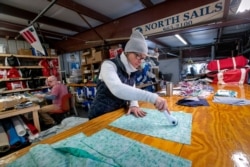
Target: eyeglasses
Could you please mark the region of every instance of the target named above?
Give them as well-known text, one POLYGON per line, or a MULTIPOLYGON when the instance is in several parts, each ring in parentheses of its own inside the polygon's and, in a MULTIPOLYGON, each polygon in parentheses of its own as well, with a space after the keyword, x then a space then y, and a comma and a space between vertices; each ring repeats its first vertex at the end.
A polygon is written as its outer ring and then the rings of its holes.
POLYGON ((146 59, 146 57, 143 57, 143 55, 139 53, 134 53, 134 54, 136 57, 136 59, 141 60, 141 61, 146 59))

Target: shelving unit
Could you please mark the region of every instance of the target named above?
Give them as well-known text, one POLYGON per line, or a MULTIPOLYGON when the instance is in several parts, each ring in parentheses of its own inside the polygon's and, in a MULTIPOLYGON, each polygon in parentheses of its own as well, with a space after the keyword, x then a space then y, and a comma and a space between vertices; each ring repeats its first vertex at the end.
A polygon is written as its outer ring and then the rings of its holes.
MULTIPOLYGON (((0 69, 4 69, 8 70, 14 67, 9 66, 5 66, 5 58, 10 56, 12 55, 16 56, 19 60, 20 62, 20 66, 15 66, 16 69, 25 69, 23 68, 30 69, 41 69, 44 67, 38 65, 39 61, 43 59, 50 59, 48 60, 54 59, 58 59, 58 56, 41 56, 23 55, 5 54, 0 54, 0 69)), ((16 93, 28 91, 28 92, 32 91, 45 89, 49 87, 47 86, 40 86, 34 89, 28 87, 24 88, 17 89, 11 90, 5 90, 0 92, 0 96, 1 95, 12 93, 16 93)), ((37 76, 33 78, 27 77, 29 78, 4 78, 0 79, 0 82, 5 82, 22 81, 27 81, 33 79, 41 79, 45 81, 45 79, 48 77, 44 76, 37 76)), ((59 70, 60 69, 59 65, 58 67, 55 67, 59 70)))
POLYGON ((82 65, 82 69, 83 69, 82 71, 83 75, 83 79, 88 80, 86 81, 90 80, 93 80, 98 73, 99 71, 99 67, 101 63, 102 62, 97 62, 95 63, 82 65))
POLYGON ((99 68, 103 60, 103 55, 102 51, 95 52, 95 49, 94 51, 88 52, 83 53, 81 58, 82 60, 81 68, 82 70, 84 84, 85 83, 90 80, 93 81, 95 77, 98 73, 99 72, 99 68))

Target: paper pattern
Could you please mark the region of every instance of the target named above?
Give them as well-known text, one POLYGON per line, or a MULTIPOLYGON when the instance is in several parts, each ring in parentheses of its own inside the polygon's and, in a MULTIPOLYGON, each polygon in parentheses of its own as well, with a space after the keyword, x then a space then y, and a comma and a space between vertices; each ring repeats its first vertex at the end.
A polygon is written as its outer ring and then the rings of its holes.
POLYGON ((144 117, 140 118, 138 118, 132 115, 124 115, 116 120, 110 124, 112 126, 131 131, 147 135, 164 139, 168 140, 185 144, 191 144, 191 140, 192 120, 192 114, 179 111, 171 112, 171 113, 178 121, 178 125, 174 126, 171 125, 168 121, 168 120, 164 114, 164 113, 158 111, 154 109, 150 109, 142 108, 148 114, 144 117))

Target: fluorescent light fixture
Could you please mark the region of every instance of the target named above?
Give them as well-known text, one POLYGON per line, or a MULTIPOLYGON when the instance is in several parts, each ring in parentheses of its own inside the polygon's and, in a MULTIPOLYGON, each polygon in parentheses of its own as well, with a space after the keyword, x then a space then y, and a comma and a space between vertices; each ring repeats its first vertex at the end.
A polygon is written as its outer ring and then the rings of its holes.
POLYGON ((248 0, 242 0, 238 8, 236 13, 243 12, 250 9, 250 1, 248 0))
POLYGON ((175 38, 176 37, 185 45, 187 45, 187 43, 179 34, 175 34, 175 38))

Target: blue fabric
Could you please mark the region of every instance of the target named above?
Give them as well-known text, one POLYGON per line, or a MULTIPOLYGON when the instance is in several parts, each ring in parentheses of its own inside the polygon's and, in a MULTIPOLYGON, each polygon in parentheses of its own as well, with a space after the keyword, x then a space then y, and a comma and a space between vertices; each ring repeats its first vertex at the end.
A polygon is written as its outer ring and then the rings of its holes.
POLYGON ((7 120, 3 120, 3 125, 6 132, 8 136, 9 140, 9 142, 10 146, 15 148, 18 147, 22 146, 23 144, 27 144, 27 140, 23 137, 18 136, 18 135, 12 123, 8 118, 7 120))
POLYGON ((225 104, 238 105, 250 105, 250 100, 232 97, 224 97, 214 96, 213 102, 225 104))

